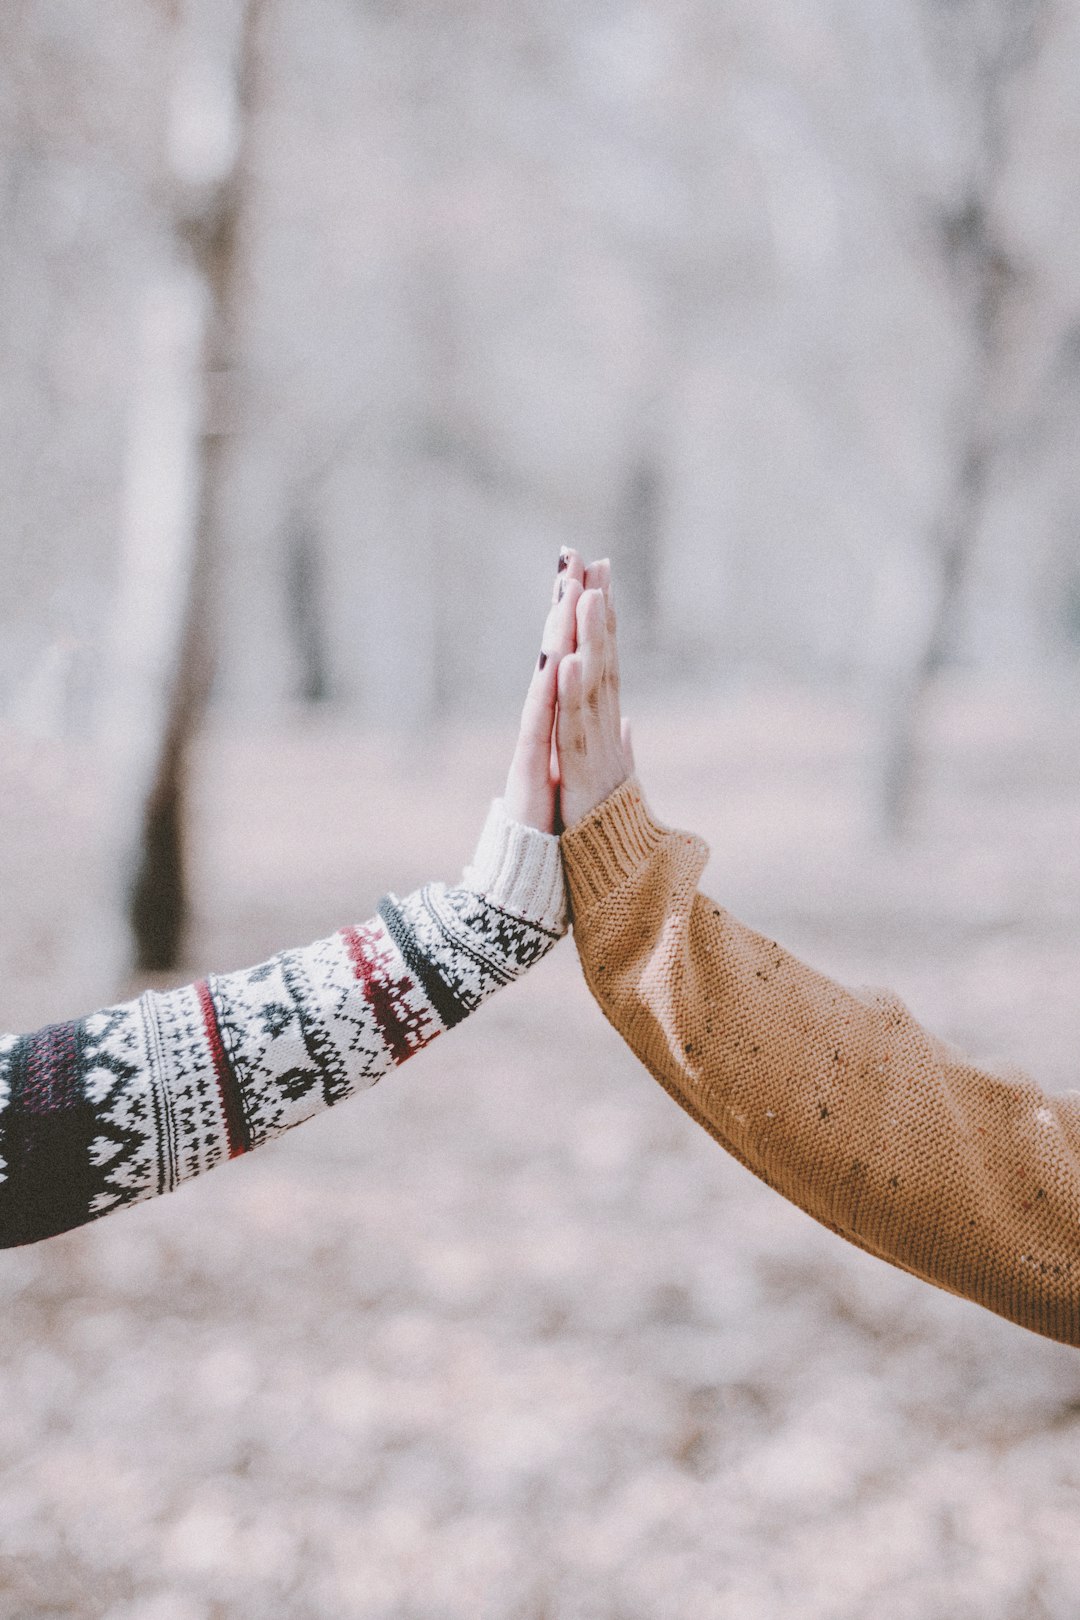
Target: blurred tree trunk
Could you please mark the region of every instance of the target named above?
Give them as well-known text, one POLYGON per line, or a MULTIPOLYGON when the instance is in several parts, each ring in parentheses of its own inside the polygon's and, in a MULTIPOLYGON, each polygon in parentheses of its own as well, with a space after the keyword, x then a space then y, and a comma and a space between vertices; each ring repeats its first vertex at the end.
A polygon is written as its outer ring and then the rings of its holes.
POLYGON ((144 808, 136 869, 130 897, 130 921, 137 967, 150 971, 169 971, 181 960, 190 907, 186 837, 191 746, 207 707, 213 672, 214 575, 237 400, 241 294, 247 248, 245 233, 254 163, 253 146, 267 0, 245 0, 239 18, 231 120, 234 133, 228 170, 200 185, 185 174, 178 175, 177 238, 181 251, 186 251, 204 290, 206 328, 203 342, 204 414, 196 449, 193 531, 179 612, 181 631, 144 808))
MULTIPOLYGON (((980 148, 965 204, 942 222, 942 246, 947 265, 966 307, 972 358, 957 439, 955 469, 947 487, 933 542, 934 581, 929 610, 909 660, 895 674, 886 695, 880 786, 880 816, 886 833, 902 837, 910 821, 916 795, 920 736, 934 680, 947 661, 954 645, 968 575, 975 555, 1001 433, 999 380, 1004 338, 1003 320, 1018 274, 994 234, 992 208, 1007 158, 1007 94, 1017 74, 1030 64, 1039 47, 1046 0, 999 0, 990 7, 988 37, 977 37, 986 27, 987 5, 970 1, 952 19, 968 40, 952 38, 952 49, 978 64, 977 90, 981 128, 980 148)), ((932 0, 932 12, 940 25, 943 8, 932 0)))
POLYGON ((901 836, 909 824, 916 793, 920 735, 930 692, 951 651, 962 606, 964 586, 976 551, 995 452, 995 377, 1001 305, 1013 273, 994 248, 981 200, 964 228, 971 236, 972 272, 978 283, 973 314, 976 356, 955 468, 939 518, 934 547, 936 571, 930 609, 909 666, 899 670, 886 711, 886 735, 881 784, 881 808, 884 827, 891 836, 901 836))

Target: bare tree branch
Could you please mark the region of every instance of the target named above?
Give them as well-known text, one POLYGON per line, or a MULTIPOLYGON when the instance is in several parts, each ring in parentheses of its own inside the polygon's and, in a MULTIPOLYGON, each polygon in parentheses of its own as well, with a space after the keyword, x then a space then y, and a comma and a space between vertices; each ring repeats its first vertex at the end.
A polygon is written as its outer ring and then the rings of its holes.
MULTIPOLYGON (((999 389, 1003 317, 1019 276, 994 234, 991 209, 1007 158, 1006 94, 1015 75, 1030 63, 1039 50, 1047 0, 1002 0, 990 9, 988 37, 975 39, 980 107, 980 142, 966 202, 940 223, 941 252, 967 306, 972 362, 958 433, 955 468, 936 527, 933 545, 936 561, 934 601, 911 661, 896 676, 887 702, 880 788, 880 813, 886 832, 901 836, 909 823, 915 797, 920 735, 931 687, 951 652, 967 579, 974 559, 1001 440, 999 389)), ((979 36, 987 22, 985 6, 943 8, 936 2, 933 13, 967 11, 979 36)))

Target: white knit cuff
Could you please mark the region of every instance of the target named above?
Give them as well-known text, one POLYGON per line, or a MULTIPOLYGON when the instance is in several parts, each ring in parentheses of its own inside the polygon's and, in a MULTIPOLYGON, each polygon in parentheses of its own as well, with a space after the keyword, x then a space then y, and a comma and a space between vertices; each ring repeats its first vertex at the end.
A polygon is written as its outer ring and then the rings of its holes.
POLYGON ((489 902, 552 933, 562 935, 568 927, 568 907, 559 838, 515 822, 507 814, 502 799, 493 802, 472 863, 466 869, 462 880, 465 887, 483 895, 489 902))

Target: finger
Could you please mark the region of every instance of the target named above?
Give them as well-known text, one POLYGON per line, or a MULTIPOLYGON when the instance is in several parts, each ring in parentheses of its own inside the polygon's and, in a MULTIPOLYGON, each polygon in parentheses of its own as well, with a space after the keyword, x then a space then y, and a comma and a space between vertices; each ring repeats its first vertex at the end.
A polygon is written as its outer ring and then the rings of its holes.
POLYGON ((622 755, 622 720, 616 620, 609 563, 601 565, 598 577, 602 581, 606 580, 606 592, 601 584, 598 588, 602 591, 604 630, 604 663, 599 698, 594 711, 604 738, 614 757, 622 755))
POLYGON ((577 551, 565 547, 560 550, 553 593, 553 600, 558 601, 570 581, 575 580, 579 585, 583 585, 585 570, 583 560, 577 551))
POLYGON ((618 652, 616 635, 617 623, 615 615, 611 564, 610 559, 602 559, 588 565, 585 571, 585 589, 600 589, 604 594, 607 610, 607 620, 608 642, 607 657, 612 678, 617 693, 619 677, 618 652))
POLYGON ((609 559, 603 559, 589 564, 584 571, 583 581, 585 589, 600 589, 606 594, 610 586, 611 578, 611 565, 609 559))
MULTIPOLYGON (((549 656, 557 663, 577 650, 577 608, 582 592, 580 580, 571 575, 564 577, 563 593, 553 609, 553 621, 549 656)), ((554 712, 552 711, 550 737, 550 771, 552 781, 557 785, 561 780, 554 712)))
POLYGON ((549 751, 552 747, 557 691, 557 667, 562 658, 576 647, 576 611, 581 592, 580 582, 571 577, 566 587, 562 601, 552 604, 545 624, 539 656, 529 686, 519 728, 519 742, 537 746, 542 743, 549 751))
POLYGON ((621 739, 623 755, 628 773, 632 775, 636 773, 636 768, 633 749, 630 720, 624 717, 621 722, 621 739))
POLYGON ((519 729, 519 745, 542 747, 546 752, 550 747, 556 702, 559 661, 541 650, 528 690, 522 711, 519 729))
POLYGON ((586 748, 584 708, 584 681, 583 654, 578 652, 564 657, 558 668, 558 707, 556 725, 557 748, 561 761, 573 754, 583 754, 586 748))
POLYGON ((561 598, 554 601, 549 609, 541 637, 541 670, 548 659, 553 658, 557 661, 564 653, 574 650, 576 645, 576 611, 581 592, 581 585, 572 577, 564 586, 561 598))
POLYGON ((562 594, 553 605, 542 644, 544 652, 557 659, 576 650, 577 644, 577 629, 576 618, 578 602, 582 593, 580 580, 572 577, 564 578, 562 594))
POLYGON ((620 670, 617 631, 618 623, 614 601, 613 588, 609 581, 606 597, 606 653, 605 678, 611 699, 617 712, 621 712, 620 699, 620 670))
POLYGON ((585 590, 579 601, 577 611, 577 634, 582 676, 584 701, 594 718, 599 716, 606 658, 606 612, 602 593, 598 588, 585 590))

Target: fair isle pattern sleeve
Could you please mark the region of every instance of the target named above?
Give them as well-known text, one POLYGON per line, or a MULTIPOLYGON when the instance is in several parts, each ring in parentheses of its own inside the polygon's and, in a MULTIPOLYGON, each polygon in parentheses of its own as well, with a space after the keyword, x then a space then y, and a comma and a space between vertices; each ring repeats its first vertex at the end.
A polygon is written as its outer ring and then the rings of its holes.
POLYGON ((495 804, 473 863, 456 889, 435 883, 402 900, 389 895, 374 918, 303 949, 283 952, 260 966, 140 999, 21 1037, 0 1036, 0 1248, 35 1242, 160 1193, 249 1150, 368 1086, 463 1019, 494 991, 520 977, 551 948, 567 927, 559 840, 509 822, 500 803, 495 804))

